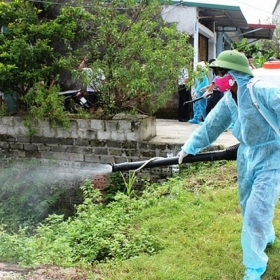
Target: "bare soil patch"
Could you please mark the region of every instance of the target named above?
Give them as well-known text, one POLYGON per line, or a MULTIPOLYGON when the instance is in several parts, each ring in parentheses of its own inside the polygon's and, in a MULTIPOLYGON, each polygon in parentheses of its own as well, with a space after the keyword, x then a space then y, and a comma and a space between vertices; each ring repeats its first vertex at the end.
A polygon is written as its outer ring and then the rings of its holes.
POLYGON ((15 264, 0 262, 0 279, 7 280, 21 280, 19 279, 26 280, 63 280, 61 279, 68 280, 87 280, 87 272, 80 269, 74 268, 64 268, 56 266, 51 266, 41 265, 35 268, 28 268, 20 267, 15 264))

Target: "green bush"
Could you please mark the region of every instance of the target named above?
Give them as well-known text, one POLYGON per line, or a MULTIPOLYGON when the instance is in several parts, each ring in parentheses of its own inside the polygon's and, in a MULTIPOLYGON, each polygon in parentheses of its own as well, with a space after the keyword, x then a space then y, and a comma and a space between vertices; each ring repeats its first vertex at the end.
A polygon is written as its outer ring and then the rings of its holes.
POLYGON ((63 215, 52 214, 41 224, 37 227, 33 236, 27 237, 23 231, 15 235, 6 233, 3 228, 0 233, 3 241, 0 245, 0 259, 12 261, 19 261, 23 264, 33 265, 38 263, 49 264, 58 264, 68 266, 85 263, 90 263, 112 259, 117 260, 129 259, 140 254, 155 254, 161 247, 160 242, 146 229, 142 229, 129 225, 136 211, 149 204, 141 202, 142 198, 136 199, 131 199, 124 194, 120 193, 116 195, 115 201, 107 205, 99 203, 101 197, 99 190, 94 190, 92 183, 87 180, 82 188, 84 196, 84 203, 76 207, 76 214, 72 217, 65 220, 63 215), (24 243, 24 250, 21 249, 24 243))
POLYGON ((51 125, 56 125, 61 126, 67 129, 70 127, 70 120, 69 115, 66 114, 64 110, 64 98, 59 95, 59 87, 53 86, 55 87, 47 88, 43 85, 38 84, 34 88, 30 89, 28 93, 22 97, 22 99, 26 105, 28 112, 25 120, 25 124, 28 129, 30 136, 36 132, 36 127, 34 124, 34 119, 40 120, 43 119, 48 119, 51 125))

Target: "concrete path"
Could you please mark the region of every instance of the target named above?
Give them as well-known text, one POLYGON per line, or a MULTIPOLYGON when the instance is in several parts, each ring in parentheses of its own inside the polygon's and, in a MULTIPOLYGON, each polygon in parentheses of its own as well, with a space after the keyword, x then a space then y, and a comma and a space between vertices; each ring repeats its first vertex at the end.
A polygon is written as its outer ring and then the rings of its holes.
MULTIPOLYGON (((195 124, 191 124, 187 122, 179 122, 178 120, 162 119, 156 119, 156 128, 157 134, 154 138, 149 141, 149 143, 157 143, 180 144, 184 144, 194 130, 201 125, 195 124)), ((214 144, 217 145, 222 145, 226 147, 232 146, 238 143, 238 141, 232 134, 231 128, 229 130, 223 133, 217 140, 214 144)))

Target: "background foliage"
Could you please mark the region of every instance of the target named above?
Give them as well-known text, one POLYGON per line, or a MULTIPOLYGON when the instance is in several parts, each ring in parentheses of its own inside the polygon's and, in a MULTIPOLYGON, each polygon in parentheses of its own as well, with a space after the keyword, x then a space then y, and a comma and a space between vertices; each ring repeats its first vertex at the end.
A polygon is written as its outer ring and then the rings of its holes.
MULTIPOLYGON (((0 26, 4 26, 4 33, 0 35, 0 90, 8 94, 14 92, 18 92, 18 106, 26 112, 35 104, 30 98, 22 98, 32 90, 45 99, 49 98, 42 95, 43 91, 37 91, 37 84, 41 83, 48 90, 54 81, 66 91, 65 73, 72 73, 71 77, 66 77, 80 83, 83 79, 82 71, 77 70, 80 62, 85 57, 89 58, 89 66, 94 70, 101 68, 104 72, 106 77, 106 83, 101 89, 104 114, 111 115, 123 110, 138 111, 148 114, 152 114, 166 102, 168 96, 175 92, 177 85, 177 78, 180 68, 189 64, 192 60, 193 50, 188 41, 188 36, 176 31, 176 25, 167 24, 161 19, 162 1, 138 1, 130 0, 121 2, 115 1, 102 2, 95 0, 80 2, 75 7, 67 4, 49 2, 38 4, 24 0, 19 0, 6 3, 0 2, 0 26)), ((37 103, 36 106, 40 107, 40 114, 33 111, 36 117, 41 118, 43 112, 47 117, 48 109, 37 103)), ((57 109, 61 104, 52 98, 52 102, 57 109)))
POLYGON ((83 54, 88 55, 92 60, 91 67, 94 69, 100 68, 104 70, 107 78, 104 88, 104 102, 109 105, 112 101, 116 108, 126 107, 142 109, 145 112, 152 114, 161 106, 166 102, 167 97, 171 95, 176 89, 177 85, 177 77, 181 67, 190 64, 193 56, 193 50, 188 41, 188 36, 176 31, 176 25, 165 24, 161 19, 162 1, 138 1, 136 6, 134 0, 130 0, 125 2, 113 1, 104 6, 100 5, 100 1, 91 1, 92 9, 95 11, 91 17, 91 30, 87 34, 87 40, 83 46, 83 54), (100 22, 100 18, 105 19, 100 22))
POLYGON ((261 40, 256 43, 250 43, 249 44, 248 39, 244 39, 239 42, 234 42, 233 45, 233 49, 235 49, 243 53, 247 56, 248 55, 252 55, 254 60, 254 65, 258 68, 262 67, 264 63, 268 61, 269 58, 273 57, 276 59, 280 57, 279 54, 279 42, 278 44, 279 36, 279 26, 276 30, 272 40, 261 40))

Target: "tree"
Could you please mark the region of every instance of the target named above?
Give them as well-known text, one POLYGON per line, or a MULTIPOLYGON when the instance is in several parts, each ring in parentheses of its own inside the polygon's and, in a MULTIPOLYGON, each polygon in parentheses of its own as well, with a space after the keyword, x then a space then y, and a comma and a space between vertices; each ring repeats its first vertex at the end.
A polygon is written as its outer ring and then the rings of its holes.
MULTIPOLYGON (((233 44, 233 48, 239 51, 244 53, 247 57, 247 55, 252 55, 254 59, 254 64, 257 68, 262 67, 264 63, 269 59, 267 58, 274 56, 278 53, 277 48, 277 40, 273 39, 274 40, 269 40, 263 39, 262 41, 261 39, 259 43, 249 43, 247 39, 244 39, 239 42, 234 42, 233 44)), ((277 35, 277 31, 276 29, 276 33, 277 35)))
POLYGON ((106 81, 102 91, 104 106, 108 113, 114 113, 118 110, 137 108, 151 114, 166 102, 168 96, 172 94, 177 86, 177 78, 180 68, 189 64, 193 56, 193 50, 191 46, 188 42, 188 36, 176 31, 176 26, 168 24, 162 21, 161 16, 162 6, 160 1, 137 1, 133 0, 123 1, 110 1, 100 4, 100 1, 92 0, 90 3, 90 7, 86 9, 90 19, 83 48, 78 50, 81 58, 85 55, 92 59, 91 68, 96 69, 102 68, 105 73, 106 81))
MULTIPOLYGON (((178 72, 181 67, 191 63, 194 51, 188 41, 188 36, 176 31, 176 26, 165 23, 161 20, 162 1, 158 0, 150 1, 133 0, 121 1, 106 1, 92 0, 72 6, 66 4, 62 5, 57 16, 53 20, 42 16, 54 6, 50 3, 42 9, 25 0, 19 0, 9 3, 0 3, 0 26, 7 26, 7 32, 0 35, 0 89, 6 93, 19 92, 21 102, 28 107, 33 98, 23 98, 30 93, 30 89, 38 88, 37 83, 45 80, 45 88, 49 86, 52 80, 65 69, 71 69, 74 78, 78 80, 83 78, 81 71, 77 70, 80 60, 85 56, 92 59, 91 68, 95 69, 100 68, 105 72, 106 82, 102 89, 104 114, 114 114, 126 109, 133 110, 137 109, 147 113, 152 114, 166 102, 168 96, 172 94, 176 88, 178 72)), ((40 90, 33 90, 32 94, 39 94, 40 90)), ((32 106, 40 106, 40 102, 36 104, 33 101, 32 106)))
POLYGON ((37 8, 28 1, 20 0, 7 3, 0 2, 0 24, 4 31, 0 35, 0 90, 6 94, 12 94, 16 92, 18 95, 18 108, 29 112, 37 106, 39 109, 48 108, 47 110, 39 110, 38 117, 50 116, 54 121, 63 119, 62 110, 62 103, 57 94, 58 90, 53 89, 46 94, 46 90, 61 70, 61 64, 60 60, 62 55, 60 53, 56 53, 53 47, 57 41, 69 40, 73 37, 76 31, 74 25, 66 25, 59 22, 59 17, 53 21, 44 19, 40 20, 40 16, 41 10, 37 8), (28 98, 31 93, 31 88, 33 96, 28 98), (51 112, 49 108, 52 108, 51 112))
POLYGON ((276 25, 276 28, 273 35, 273 36, 271 40, 262 40, 262 49, 267 51, 269 53, 268 58, 273 56, 274 57, 279 59, 280 57, 280 31, 279 20, 278 22, 275 18, 272 23, 276 25))

